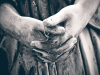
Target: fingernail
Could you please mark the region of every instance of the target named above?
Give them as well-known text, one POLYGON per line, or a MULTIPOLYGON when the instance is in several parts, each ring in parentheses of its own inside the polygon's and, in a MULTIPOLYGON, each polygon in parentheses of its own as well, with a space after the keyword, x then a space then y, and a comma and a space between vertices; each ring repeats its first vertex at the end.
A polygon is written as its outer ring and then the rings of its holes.
POLYGON ((44 20, 43 23, 46 27, 47 26, 50 24, 48 24, 48 20, 44 20))
POLYGON ((63 28, 62 31, 62 33, 65 33, 65 28, 63 28))
POLYGON ((77 43, 77 39, 75 38, 73 42, 73 44, 76 44, 77 43))
POLYGON ((60 34, 65 33, 65 28, 63 27, 59 27, 58 29, 60 33, 60 34))
POLYGON ((30 44, 31 46, 35 46, 36 41, 32 41, 30 44))
POLYGON ((52 26, 52 21, 51 23, 49 19, 47 19, 43 21, 43 24, 46 26, 52 26))
POLYGON ((45 21, 44 19, 43 23, 46 27, 47 24, 46 19, 45 21))
POLYGON ((29 44, 32 46, 33 45, 33 41, 29 44))

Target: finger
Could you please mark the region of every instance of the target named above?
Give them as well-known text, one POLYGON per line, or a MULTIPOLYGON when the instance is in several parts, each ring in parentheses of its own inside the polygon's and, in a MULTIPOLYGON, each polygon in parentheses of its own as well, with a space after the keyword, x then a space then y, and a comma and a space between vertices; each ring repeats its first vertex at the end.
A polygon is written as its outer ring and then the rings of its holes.
POLYGON ((33 41, 29 44, 33 47, 41 50, 49 51, 48 50, 51 46, 48 45, 48 43, 43 44, 43 42, 37 41, 33 41))
POLYGON ((76 38, 72 38, 69 40, 62 46, 57 49, 53 49, 53 51, 57 52, 59 54, 60 52, 60 54, 69 50, 74 47, 74 46, 77 41, 77 39, 76 38))
POLYGON ((64 21, 68 18, 68 14, 65 13, 67 12, 65 8, 64 8, 61 10, 56 14, 44 20, 43 23, 45 26, 55 26, 60 23, 64 21))
POLYGON ((42 57, 38 55, 37 56, 40 60, 41 58, 41 61, 45 62, 52 63, 52 61, 46 58, 42 57))
POLYGON ((39 54, 40 56, 45 57, 49 56, 49 54, 45 52, 35 49, 32 50, 36 52, 35 53, 39 54))
POLYGON ((45 28, 45 32, 53 34, 64 34, 65 32, 65 28, 61 26, 55 26, 57 27, 49 28, 47 27, 45 28))
POLYGON ((57 56, 59 57, 57 57, 55 62, 59 61, 60 59, 60 61, 64 59, 67 59, 69 56, 74 50, 76 46, 74 46, 74 47, 70 49, 70 50, 63 53, 59 55, 57 56))
POLYGON ((32 46, 37 48, 42 49, 42 45, 41 45, 40 41, 33 41, 29 44, 32 46))
POLYGON ((36 30, 44 31, 44 26, 42 21, 35 19, 34 20, 35 27, 33 28, 36 30))
POLYGON ((45 27, 47 26, 44 27, 43 22, 39 20, 36 20, 36 24, 34 29, 40 31, 44 32, 44 31, 48 33, 55 34, 64 34, 65 32, 65 28, 61 26, 57 26, 52 28, 45 27))

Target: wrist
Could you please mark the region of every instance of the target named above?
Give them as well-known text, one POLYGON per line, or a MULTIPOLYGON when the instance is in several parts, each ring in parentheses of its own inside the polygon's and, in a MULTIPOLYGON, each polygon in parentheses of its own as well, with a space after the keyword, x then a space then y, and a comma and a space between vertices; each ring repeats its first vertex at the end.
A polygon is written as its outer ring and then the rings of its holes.
MULTIPOLYGON (((24 38, 23 38, 25 34, 22 34, 26 32, 22 31, 23 29, 23 25, 25 24, 25 20, 18 14, 16 13, 14 8, 12 8, 14 7, 8 4, 2 4, 0 7, 0 26, 3 30, 14 38, 23 43, 27 45, 30 45, 26 43, 29 42, 29 41, 24 38)), ((27 38, 28 35, 25 37, 27 38)), ((27 35, 28 33, 29 33, 28 31, 27 35)))
POLYGON ((22 40, 28 42, 26 43, 31 43, 29 42, 33 41, 31 34, 32 32, 33 25, 30 25, 29 23, 30 21, 25 17, 20 17, 20 21, 18 21, 16 26, 18 30, 18 33, 22 40))
POLYGON ((87 16, 91 16, 92 18, 92 16, 95 12, 98 6, 100 1, 98 0, 76 0, 75 4, 79 5, 81 8, 84 14, 85 13, 89 15, 87 16))
POLYGON ((94 7, 90 6, 92 7, 87 7, 80 4, 75 4, 76 9, 75 13, 78 15, 81 21, 82 19, 83 23, 84 21, 89 22, 89 21, 95 12, 97 8, 97 6, 94 7), (79 14, 77 14, 77 13, 78 13, 79 14))

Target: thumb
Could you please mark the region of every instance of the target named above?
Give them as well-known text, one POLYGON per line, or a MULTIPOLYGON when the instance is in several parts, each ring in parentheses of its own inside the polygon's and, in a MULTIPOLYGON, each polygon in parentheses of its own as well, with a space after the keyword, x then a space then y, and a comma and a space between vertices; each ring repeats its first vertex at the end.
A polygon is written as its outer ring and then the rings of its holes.
POLYGON ((50 27, 55 26, 60 23, 64 21, 68 18, 68 16, 66 12, 66 9, 64 8, 61 10, 56 14, 44 20, 43 23, 45 26, 52 26, 50 27))

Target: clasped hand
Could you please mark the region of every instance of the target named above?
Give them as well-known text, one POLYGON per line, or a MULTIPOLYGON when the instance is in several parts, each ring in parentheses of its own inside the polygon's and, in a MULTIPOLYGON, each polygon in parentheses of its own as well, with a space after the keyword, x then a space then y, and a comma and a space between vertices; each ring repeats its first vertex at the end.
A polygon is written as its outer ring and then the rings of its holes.
POLYGON ((86 12, 86 8, 85 8, 79 4, 74 4, 76 5, 71 5, 64 8, 59 11, 59 12, 52 16, 44 20, 43 23, 46 28, 47 28, 46 32, 47 30, 48 32, 48 28, 51 33, 53 28, 55 34, 55 32, 57 33, 62 31, 57 31, 57 28, 60 26, 65 29, 65 32, 63 33, 58 34, 60 35, 52 35, 52 33, 49 37, 49 40, 45 42, 42 42, 34 43, 34 41, 30 44, 33 46, 35 45, 37 48, 42 49, 46 52, 42 55, 44 59, 46 59, 54 62, 55 60, 56 62, 58 56, 60 60, 60 56, 62 55, 72 48, 73 48, 73 47, 77 41, 77 39, 76 39, 78 36, 82 31, 85 27, 91 18, 92 16, 93 15, 86 12), (42 46, 37 46, 40 45, 42 46))
MULTIPOLYGON (((88 5, 86 1, 79 2, 82 0, 80 0, 77 4, 71 5, 64 8, 59 11, 59 12, 52 16, 44 20, 43 22, 39 20, 33 18, 20 16, 14 9, 10 4, 2 4, 0 7, 0 24, 3 29, 9 34, 16 39, 32 49, 36 52, 37 56, 38 56, 42 59, 43 56, 43 60, 47 59, 47 60, 55 62, 59 57, 60 60, 60 56, 61 56, 72 48, 77 41, 76 39, 81 32, 85 27, 93 15, 96 9, 97 5, 95 2, 94 8, 93 8, 90 10, 92 4, 88 5), (84 5, 85 3, 86 2, 86 6, 84 5), (30 43, 31 41, 31 45, 30 47, 30 43), (87 5, 88 7, 86 8, 87 5)), ((96 2, 98 2, 97 0, 96 2)))
MULTIPOLYGON (((90 19, 90 16, 85 16, 87 15, 81 7, 82 6, 76 5, 70 5, 72 6, 68 6, 59 11, 58 13, 44 20, 43 23, 48 30, 49 28, 51 33, 53 28, 54 29, 56 30, 53 31, 57 32, 56 29, 56 28, 58 28, 60 26, 65 29, 65 32, 63 33, 58 34, 60 35, 55 35, 53 34, 49 35, 49 40, 45 42, 37 42, 37 45, 36 42, 33 41, 31 44, 33 46, 35 45, 37 48, 42 49, 45 51, 43 55, 42 55, 44 59, 46 59, 52 61, 56 61, 57 59, 57 57, 59 57, 65 53, 69 50, 72 49, 77 41, 77 39, 76 39, 80 33, 85 27, 90 19), (41 44, 41 47, 37 46, 41 44)), ((46 31, 48 31, 47 29, 46 31)))

